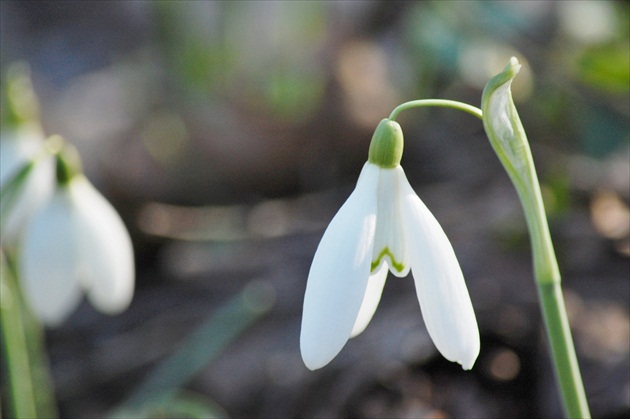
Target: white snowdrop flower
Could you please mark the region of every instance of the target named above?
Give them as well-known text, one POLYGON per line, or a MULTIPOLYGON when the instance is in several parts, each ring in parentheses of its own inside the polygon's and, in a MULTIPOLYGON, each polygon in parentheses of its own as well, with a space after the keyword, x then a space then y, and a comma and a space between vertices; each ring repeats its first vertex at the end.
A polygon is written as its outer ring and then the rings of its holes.
POLYGON ((93 186, 86 177, 71 166, 63 155, 65 148, 57 158, 57 186, 51 197, 31 219, 25 229, 19 261, 21 281, 26 299, 36 315, 45 323, 52 326, 61 324, 78 305, 84 290, 92 304, 99 310, 108 314, 116 314, 127 308, 133 296, 135 275, 133 251, 130 236, 121 218, 112 206, 93 186))
POLYGON ((480 351, 480 339, 476 319, 462 273, 451 244, 437 221, 413 190, 399 164, 403 148, 403 136, 399 124, 385 118, 376 129, 371 143, 368 162, 364 165, 355 189, 333 219, 324 234, 314 257, 308 278, 304 302, 300 342, 302 356, 306 366, 312 370, 325 366, 338 354, 349 339, 361 333, 369 323, 379 303, 388 270, 398 277, 405 277, 411 269, 415 282, 417 295, 426 327, 436 346, 445 358, 461 364, 464 369, 471 369, 480 351))

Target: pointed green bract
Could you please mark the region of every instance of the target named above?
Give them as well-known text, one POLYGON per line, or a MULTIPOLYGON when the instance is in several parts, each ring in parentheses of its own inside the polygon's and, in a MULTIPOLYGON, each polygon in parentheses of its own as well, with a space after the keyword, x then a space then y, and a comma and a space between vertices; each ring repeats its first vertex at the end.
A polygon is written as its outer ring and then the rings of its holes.
POLYGON ((531 245, 534 256, 534 267, 538 281, 545 282, 560 282, 560 276, 549 232, 538 179, 527 137, 513 101, 510 88, 512 81, 521 67, 516 58, 513 57, 503 71, 488 81, 484 89, 482 97, 483 125, 491 144, 513 183, 521 201, 531 234, 531 245))
POLYGON ((382 168, 393 168, 399 166, 402 155, 404 143, 403 138, 403 134, 400 125, 396 122, 386 118, 381 121, 377 127, 372 138, 369 151, 369 156, 368 161, 382 168))
POLYGON ((82 173, 82 166, 80 157, 75 147, 67 143, 59 136, 55 136, 48 140, 61 142, 61 148, 56 155, 56 172, 57 184, 61 186, 67 185, 74 176, 82 173))
POLYGON ((531 159, 531 154, 525 132, 513 102, 510 88, 512 81, 519 72, 521 67, 516 58, 513 57, 503 71, 489 80, 484 89, 482 96, 482 107, 484 127, 492 145, 511 178, 515 181, 523 182, 528 175, 528 163, 531 159))

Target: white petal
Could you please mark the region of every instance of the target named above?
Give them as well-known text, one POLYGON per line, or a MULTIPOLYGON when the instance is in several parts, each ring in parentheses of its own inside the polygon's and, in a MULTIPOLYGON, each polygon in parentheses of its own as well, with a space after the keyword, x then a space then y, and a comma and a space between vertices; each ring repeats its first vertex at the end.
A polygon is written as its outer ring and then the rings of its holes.
POLYGON ((410 267, 404 241, 404 228, 402 221, 400 205, 401 199, 401 180, 405 178, 400 176, 402 170, 399 166, 393 169, 381 169, 379 173, 379 179, 377 201, 377 222, 374 247, 372 258, 373 273, 379 265, 386 261, 391 272, 398 277, 404 277, 408 274, 410 267))
POLYGON ((387 277, 388 269, 387 262, 384 261, 377 270, 370 275, 365 293, 361 307, 350 336, 351 338, 356 336, 363 332, 371 320, 375 312, 380 301, 385 282, 387 277))
POLYGON ((305 365, 312 370, 323 367, 337 355, 349 338, 358 315, 366 291, 369 275, 376 220, 376 195, 379 167, 366 163, 354 191, 335 216, 325 232, 314 257, 309 274, 304 303, 300 342, 301 352, 305 365))
POLYGON ((76 232, 78 241, 80 245, 80 280, 85 288, 89 300, 97 309, 108 314, 116 314, 127 308, 133 296, 135 272, 132 243, 128 231, 119 215, 108 201, 91 185, 87 179, 82 176, 72 180, 70 186, 76 209, 78 228, 76 232))
POLYGON ((20 266, 20 278, 26 300, 38 318, 48 324, 54 326, 63 322, 79 303, 81 297, 80 286, 77 279, 76 270, 76 256, 79 247, 74 236, 75 224, 71 213, 72 203, 67 189, 59 189, 42 209, 35 215, 25 230, 19 262, 20 266))
MULTIPOLYGON (((3 245, 14 244, 29 218, 46 202, 51 195, 54 188, 53 158, 42 158, 30 173, 16 198, 8 208, 5 201, 0 208, 0 210, 5 218, 0 237, 0 241, 3 245)), ((11 178, 29 161, 42 149, 44 138, 40 130, 28 126, 14 131, 2 131, 0 142, 0 189, 4 187, 11 178)))
POLYGON ((480 351, 479 331, 472 305, 459 264, 449 241, 438 222, 412 189, 405 177, 402 213, 406 227, 405 235, 418 297, 426 327, 436 346, 445 358, 451 361, 460 363, 464 369, 471 369, 480 351))
POLYGON ((26 126, 19 129, 3 129, 0 134, 0 187, 18 171, 22 165, 34 157, 37 152, 42 148, 44 140, 44 136, 40 129, 30 126, 26 126))

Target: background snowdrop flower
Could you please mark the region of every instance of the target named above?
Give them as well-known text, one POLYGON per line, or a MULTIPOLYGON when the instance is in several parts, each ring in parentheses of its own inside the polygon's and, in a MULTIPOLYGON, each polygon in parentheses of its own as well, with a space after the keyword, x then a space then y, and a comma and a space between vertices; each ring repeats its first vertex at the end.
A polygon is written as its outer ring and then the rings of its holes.
POLYGON ((113 314, 123 311, 130 303, 134 288, 134 262, 132 244, 129 234, 119 215, 112 206, 77 169, 78 164, 71 162, 69 150, 67 145, 57 157, 57 186, 52 196, 32 218, 25 229, 19 262, 20 271, 24 293, 27 301, 37 316, 48 325, 59 325, 74 310, 80 301, 83 289, 92 304, 102 312, 113 314))
POLYGON ((53 161, 44 151, 45 136, 39 120, 38 105, 31 83, 28 67, 17 64, 9 66, 2 94, 3 104, 2 127, 0 134, 0 189, 2 193, 0 203, 0 221, 2 228, 0 235, 0 245, 5 246, 15 246, 17 238, 26 221, 49 196, 53 189, 53 161), (29 174, 22 180, 15 182, 15 177, 29 164, 29 174))
POLYGON ((412 189, 400 164, 403 148, 403 136, 399 124, 385 118, 377 128, 372 139, 368 162, 364 165, 355 189, 328 226, 315 254, 309 274, 304 303, 300 343, 302 356, 306 366, 313 370, 325 366, 339 353, 348 339, 361 333, 370 321, 380 300, 388 270, 398 277, 404 277, 412 270, 423 317, 429 333, 439 351, 449 360, 460 363, 464 369, 472 368, 480 349, 479 331, 469 295, 458 263, 450 242, 437 221, 412 189))

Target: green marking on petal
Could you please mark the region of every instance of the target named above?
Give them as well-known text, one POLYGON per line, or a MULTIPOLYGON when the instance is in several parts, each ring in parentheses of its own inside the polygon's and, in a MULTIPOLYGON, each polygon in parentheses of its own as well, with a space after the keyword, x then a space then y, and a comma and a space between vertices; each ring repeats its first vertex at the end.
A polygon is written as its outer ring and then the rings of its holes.
POLYGON ((395 257, 391 252, 388 247, 385 247, 379 254, 376 260, 372 261, 371 266, 371 273, 380 265, 382 259, 386 256, 390 258, 391 265, 396 271, 401 272, 405 269, 404 263, 396 261, 395 257))

